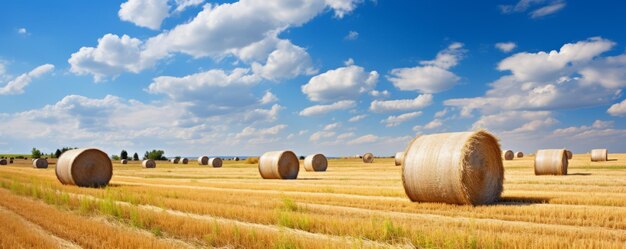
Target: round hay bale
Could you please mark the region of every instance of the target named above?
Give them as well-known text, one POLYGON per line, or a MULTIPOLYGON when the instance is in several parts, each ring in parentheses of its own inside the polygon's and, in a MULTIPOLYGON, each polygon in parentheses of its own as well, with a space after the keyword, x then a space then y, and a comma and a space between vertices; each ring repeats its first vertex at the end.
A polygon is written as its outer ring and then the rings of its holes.
POLYGON ((209 159, 209 157, 207 156, 199 156, 197 160, 199 165, 208 165, 209 159))
POLYGON ((178 164, 180 160, 180 158, 174 158, 169 161, 174 164, 178 164))
POLYGON ((547 150, 538 150, 535 157, 534 165, 534 169, 535 175, 567 175, 568 161, 565 149, 549 149, 547 150))
POLYGON ((34 168, 48 168, 48 161, 45 159, 44 159, 38 158, 40 159, 35 159, 32 163, 34 168))
POLYGON ((503 189, 504 167, 500 157, 501 153, 497 138, 483 130, 475 132, 463 132, 422 135, 413 140, 406 149, 402 165, 402 178, 405 191, 410 200, 417 202, 439 202, 451 204, 470 204, 475 205, 492 203, 498 200, 503 189))
POLYGON ((122 164, 127 164, 128 162, 128 160, 126 159, 121 159, 120 162, 122 164))
POLYGON ((210 158, 208 161, 208 165, 209 165, 216 168, 222 167, 222 163, 223 163, 221 159, 222 158, 210 158))
POLYGON ((517 158, 523 158, 524 157, 524 153, 522 152, 517 152, 516 155, 517 158))
POLYGON ((181 158, 180 161, 182 164, 188 164, 189 160, 186 158, 181 158))
POLYGON ((296 155, 291 151, 273 151, 271 152, 266 152, 260 157, 258 166, 261 177, 265 179, 296 179, 299 171, 299 161, 296 155))
POLYGON ((156 162, 152 159, 146 159, 148 160, 143 160, 142 163, 142 167, 145 168, 156 168, 156 162))
POLYGON ((5 159, 0 159, 0 165, 7 165, 8 163, 9 162, 5 159))
POLYGON ((507 150, 502 152, 502 156, 504 159, 505 160, 513 160, 514 158, 514 152, 511 150, 507 150))
POLYGON ((238 157, 234 157, 233 159, 234 161, 238 161, 241 159, 238 157))
POLYGON ((14 162, 13 159, 10 159, 9 162, 10 164, 14 164, 12 163, 14 162))
POLYGON ((374 159, 374 155, 371 153, 365 153, 362 157, 364 163, 373 163, 374 159))
POLYGON ((565 150, 567 157, 567 159, 572 159, 573 155, 573 153, 571 151, 567 150, 565 150))
POLYGON ((591 161, 594 162, 604 161, 608 161, 608 150, 606 149, 593 149, 591 152, 591 161))
POLYGON ((395 166, 399 166, 402 165, 403 158, 404 156, 404 152, 397 152, 394 157, 395 165, 395 166))
POLYGON ((87 148, 83 149, 76 149, 67 151, 60 156, 55 169, 56 175, 60 182, 64 184, 76 185, 82 187, 100 187, 108 184, 113 174, 112 162, 106 153, 96 148, 87 148))
POLYGON ((313 155, 308 155, 304 160, 304 167, 306 171, 326 171, 328 164, 327 158, 322 154, 311 154, 313 155))

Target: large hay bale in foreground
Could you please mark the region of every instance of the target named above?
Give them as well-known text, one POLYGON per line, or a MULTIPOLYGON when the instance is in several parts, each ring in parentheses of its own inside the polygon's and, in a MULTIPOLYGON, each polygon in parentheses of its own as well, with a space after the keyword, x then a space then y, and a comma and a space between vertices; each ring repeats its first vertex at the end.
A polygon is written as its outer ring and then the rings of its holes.
POLYGON ((572 159, 573 155, 573 153, 569 150, 565 150, 567 157, 567 159, 572 159))
POLYGON ((128 162, 128 160, 126 159, 121 159, 120 162, 120 164, 127 164, 128 162))
POLYGON ((322 154, 311 154, 313 155, 308 155, 304 160, 304 167, 306 171, 326 171, 328 166, 328 162, 326 157, 322 154))
POLYGON ((522 152, 517 152, 516 155, 517 158, 523 158, 524 157, 524 153, 522 152))
POLYGON ((511 150, 507 150, 502 152, 502 156, 504 160, 513 160, 514 158, 514 152, 511 150))
POLYGON ((535 156, 534 169, 535 175, 567 175, 568 161, 567 157, 566 150, 562 149, 549 149, 545 150, 538 150, 535 156))
POLYGON ((397 152, 394 157, 395 166, 399 166, 403 164, 402 163, 404 156, 404 152, 397 152))
POLYGON ((591 152, 591 161, 594 162, 604 161, 608 161, 608 150, 606 149, 593 149, 591 152))
POLYGON ((48 161, 46 159, 38 158, 40 159, 35 159, 32 163, 34 168, 48 168, 48 161))
POLYGON ((501 158, 501 153, 497 138, 483 130, 475 132, 463 132, 422 135, 413 140, 406 149, 402 166, 402 178, 405 191, 410 200, 417 202, 439 202, 453 204, 470 204, 475 205, 492 203, 498 200, 503 189, 504 168, 501 158))
POLYGON ((221 158, 210 158, 208 161, 208 165, 209 165, 216 168, 222 167, 223 161, 222 162, 221 158))
POLYGON ((374 155, 371 153, 365 153, 362 157, 363 162, 366 163, 373 163, 374 159, 374 155))
POLYGON ((152 159, 146 159, 148 160, 143 160, 142 163, 142 167, 145 168, 156 168, 156 162, 152 159))
POLYGON ((84 149, 75 149, 64 152, 58 159, 55 171, 57 177, 61 183, 65 184, 76 185, 82 187, 100 187, 108 184, 113 174, 113 169, 111 160, 105 152, 95 148, 86 148, 84 149))
POLYGON ((9 162, 5 159, 0 159, 0 165, 7 165, 8 163, 9 162))
POLYGON ((209 161, 209 157, 207 156, 199 156, 197 160, 199 165, 207 165, 209 161))
POLYGON ((259 171, 262 178, 267 179, 296 179, 299 172, 299 161, 296 155, 291 151, 273 151, 271 152, 267 152, 262 155, 259 160, 259 171))
POLYGON ((180 160, 181 164, 188 164, 189 160, 186 158, 181 158, 180 160))

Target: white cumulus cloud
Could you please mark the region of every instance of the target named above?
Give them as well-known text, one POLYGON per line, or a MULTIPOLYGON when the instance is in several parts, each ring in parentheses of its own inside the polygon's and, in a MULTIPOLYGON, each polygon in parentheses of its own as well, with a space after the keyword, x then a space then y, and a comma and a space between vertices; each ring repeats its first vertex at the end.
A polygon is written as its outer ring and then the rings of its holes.
POLYGON ((503 52, 508 53, 515 49, 517 47, 516 43, 512 42, 502 42, 500 43, 496 43, 495 46, 498 49, 503 52))
POLYGON ((355 101, 349 100, 343 100, 327 105, 316 105, 308 107, 302 110, 299 114, 301 116, 310 116, 319 115, 338 110, 343 110, 352 108, 356 105, 355 101))
POLYGON ((316 101, 329 102, 333 101, 354 99, 361 94, 369 91, 374 88, 378 80, 378 73, 375 71, 367 72, 361 67, 354 65, 350 65, 325 72, 311 78, 308 83, 301 87, 303 93, 312 101, 316 101))
POLYGON ((369 109, 374 112, 382 112, 401 111, 414 110, 423 108, 431 104, 433 98, 431 94, 422 94, 413 99, 386 100, 385 101, 381 100, 375 100, 371 102, 369 109))
POLYGON ((421 61, 419 66, 408 68, 399 68, 393 69, 387 77, 395 86, 401 90, 416 90, 423 93, 437 93, 451 88, 461 79, 453 73, 448 70, 457 65, 462 58, 465 51, 462 43, 451 43, 445 50, 439 52, 434 60, 421 61))
MULTIPOLYGON (((45 64, 35 68, 29 72, 20 75, 11 80, 5 85, 0 87, 0 95, 15 95, 24 93, 24 88, 30 84, 32 80, 40 77, 45 74, 50 72, 54 69, 54 65, 50 64, 45 64)), ((1 68, 0 69, 0 78, 2 75, 4 70, 4 66, 0 64, 1 68)))
POLYGON ((118 14, 121 20, 131 22, 138 26, 156 30, 160 29, 161 23, 169 14, 169 9, 168 0, 129 0, 121 4, 118 14))
POLYGON ((423 113, 418 111, 419 112, 415 112, 405 113, 400 115, 394 116, 390 116, 383 120, 380 122, 384 124, 388 127, 392 127, 397 126, 403 123, 421 115, 423 113))

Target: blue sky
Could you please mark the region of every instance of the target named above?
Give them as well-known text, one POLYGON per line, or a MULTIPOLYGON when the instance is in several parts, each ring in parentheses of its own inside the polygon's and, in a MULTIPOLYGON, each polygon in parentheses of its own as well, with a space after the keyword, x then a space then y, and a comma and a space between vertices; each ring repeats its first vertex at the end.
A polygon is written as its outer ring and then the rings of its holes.
POLYGON ((167 155, 255 155, 271 150, 290 149, 299 154, 319 152, 334 156, 360 154, 369 151, 382 155, 390 155, 403 149, 410 139, 418 134, 486 129, 499 136, 503 148, 532 152, 536 149, 565 147, 581 153, 600 146, 622 152, 626 135, 626 103, 623 90, 626 86, 626 18, 623 14, 626 4, 619 1, 523 0, 519 1, 404 1, 310 0, 275 1, 131 0, 86 2, 68 1, 5 1, 0 6, 0 153, 28 152, 33 146, 47 152, 63 146, 94 146, 116 154, 122 149, 140 152, 152 149, 165 149, 167 155))

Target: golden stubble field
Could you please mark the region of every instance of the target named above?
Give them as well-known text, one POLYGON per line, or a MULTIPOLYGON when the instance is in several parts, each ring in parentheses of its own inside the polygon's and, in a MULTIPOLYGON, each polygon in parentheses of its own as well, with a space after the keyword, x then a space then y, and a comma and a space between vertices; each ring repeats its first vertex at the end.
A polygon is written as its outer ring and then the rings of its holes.
POLYGON ((184 248, 207 247, 260 248, 478 248, 626 248, 626 154, 610 154, 610 162, 590 162, 588 154, 578 154, 570 161, 569 176, 534 176, 532 156, 505 162, 505 189, 500 203, 483 206, 463 206, 433 203, 411 203, 405 195, 400 176, 401 168, 393 165, 393 159, 376 159, 373 164, 364 164, 358 159, 329 160, 328 172, 305 172, 302 167, 297 180, 262 180, 256 165, 226 160, 222 168, 199 167, 194 160, 187 165, 159 162, 156 169, 142 169, 138 161, 124 165, 114 164, 114 176, 109 186, 101 190, 60 185, 55 176, 53 162, 48 169, 33 169, 30 160, 0 167, 0 248, 38 247, 101 248, 184 248))

